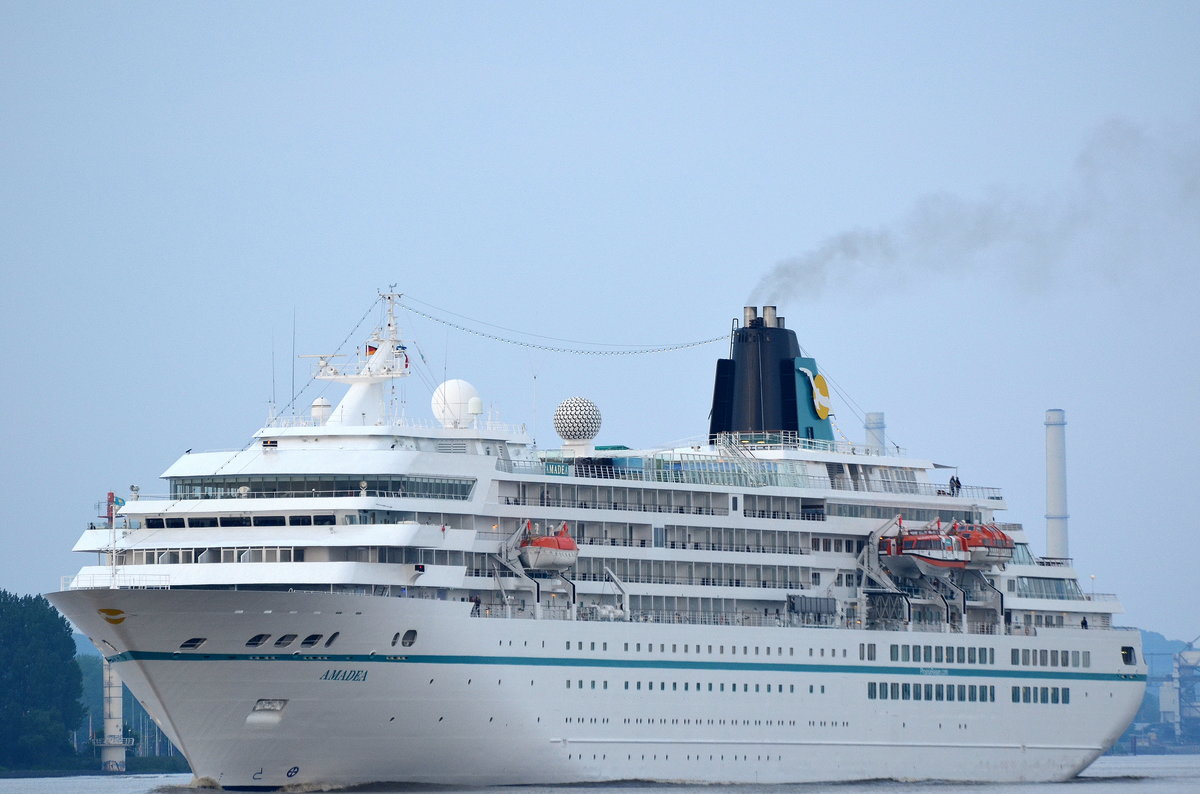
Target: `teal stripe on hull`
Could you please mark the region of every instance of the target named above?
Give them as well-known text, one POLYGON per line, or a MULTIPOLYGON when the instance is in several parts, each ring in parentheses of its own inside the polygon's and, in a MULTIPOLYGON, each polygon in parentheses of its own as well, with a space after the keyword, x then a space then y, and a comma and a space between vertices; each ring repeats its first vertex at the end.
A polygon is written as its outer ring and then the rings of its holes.
POLYGON ((235 661, 380 663, 594 668, 644 670, 769 672, 874 675, 900 675, 935 678, 1007 678, 1016 679, 1098 681, 1146 681, 1146 674, 1119 674, 1058 671, 1036 668, 1013 670, 979 669, 959 669, 935 667, 805 664, 747 662, 701 662, 661 660, 515 657, 509 656, 324 654, 206 654, 142 651, 129 651, 106 658, 112 663, 136 661, 235 661))

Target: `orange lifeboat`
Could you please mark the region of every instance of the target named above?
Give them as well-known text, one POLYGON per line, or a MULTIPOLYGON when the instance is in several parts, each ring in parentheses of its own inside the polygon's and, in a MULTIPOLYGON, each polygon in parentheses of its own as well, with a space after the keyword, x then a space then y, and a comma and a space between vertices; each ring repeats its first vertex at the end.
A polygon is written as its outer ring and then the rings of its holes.
POLYGON ((528 569, 563 570, 575 564, 579 554, 578 546, 575 540, 570 537, 567 524, 563 522, 557 531, 550 534, 537 534, 531 523, 527 521, 526 534, 519 545, 519 553, 522 564, 528 569))
POLYGON ((921 575, 933 577, 946 577, 951 571, 965 569, 971 556, 958 536, 934 532, 902 533, 896 536, 880 538, 879 549, 883 563, 888 569, 901 576, 914 577, 921 575))
POLYGON ((971 555, 969 566, 973 568, 1004 564, 1010 561, 1013 555, 1014 543, 1011 537, 994 525, 956 524, 951 533, 957 535, 971 555))

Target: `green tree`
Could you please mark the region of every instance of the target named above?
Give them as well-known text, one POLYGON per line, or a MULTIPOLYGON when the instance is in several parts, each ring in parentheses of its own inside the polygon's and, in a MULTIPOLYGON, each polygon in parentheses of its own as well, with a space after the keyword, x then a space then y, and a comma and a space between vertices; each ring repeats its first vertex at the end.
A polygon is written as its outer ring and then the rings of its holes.
POLYGON ((75 647, 68 622, 41 596, 19 596, 0 589, 0 765, 11 768, 32 769, 52 767, 73 755, 67 739, 70 730, 78 726, 82 717, 80 669, 75 661, 75 647))

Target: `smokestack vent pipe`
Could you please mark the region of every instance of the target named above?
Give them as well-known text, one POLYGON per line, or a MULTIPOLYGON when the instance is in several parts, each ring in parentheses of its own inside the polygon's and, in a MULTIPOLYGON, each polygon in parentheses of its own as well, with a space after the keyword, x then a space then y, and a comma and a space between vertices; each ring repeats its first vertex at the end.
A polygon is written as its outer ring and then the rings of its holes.
POLYGON ((767 306, 763 305, 763 311, 764 325, 769 328, 773 328, 777 327, 776 306, 767 306))
POLYGON ((743 327, 750 327, 757 318, 757 307, 748 307, 744 307, 744 320, 743 327))
POLYGON ((1064 559, 1069 557, 1066 473, 1065 450, 1065 411, 1061 409, 1050 409, 1045 412, 1046 442, 1046 548, 1048 557, 1064 559))

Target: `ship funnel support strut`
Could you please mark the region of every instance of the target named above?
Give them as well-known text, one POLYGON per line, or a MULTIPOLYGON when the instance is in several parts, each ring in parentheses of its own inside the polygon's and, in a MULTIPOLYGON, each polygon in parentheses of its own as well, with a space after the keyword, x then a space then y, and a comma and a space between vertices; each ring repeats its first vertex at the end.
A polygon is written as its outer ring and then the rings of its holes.
POLYGON ((1069 558, 1066 472, 1065 429, 1066 424, 1065 411, 1061 409, 1049 409, 1045 414, 1046 442, 1046 553, 1048 557, 1063 559, 1069 558))

